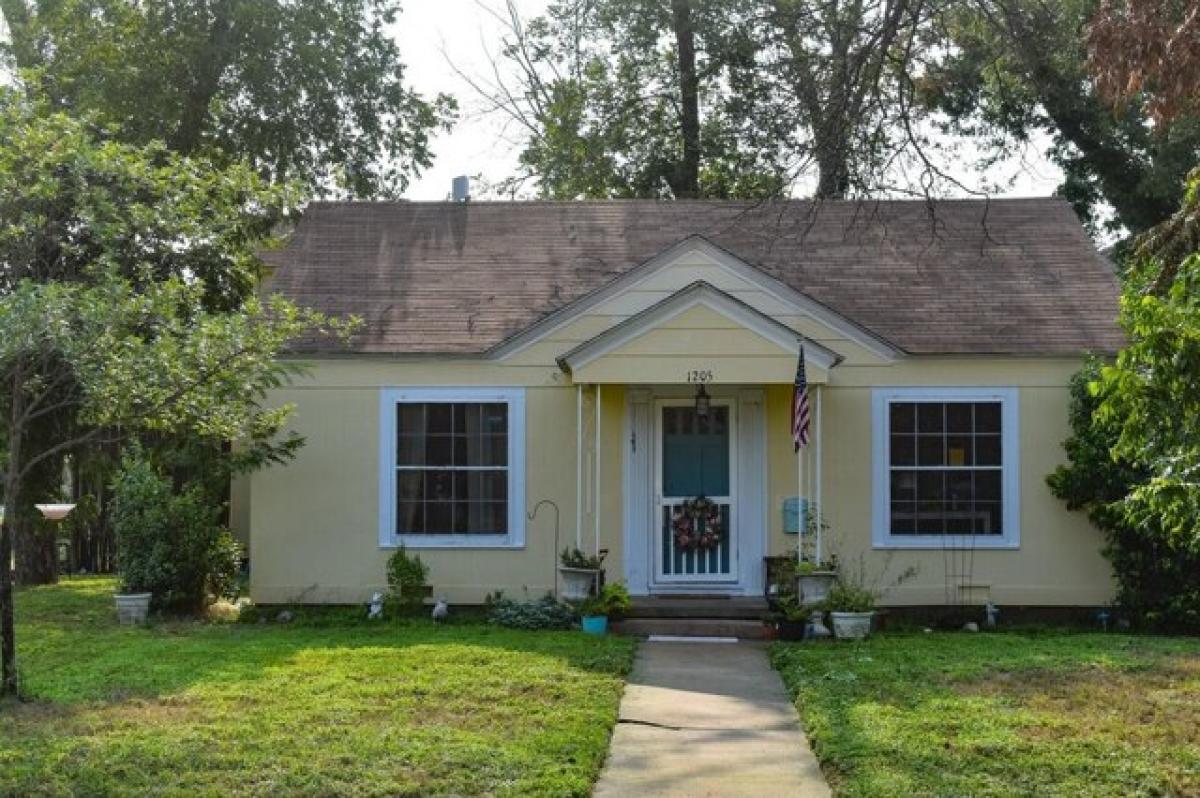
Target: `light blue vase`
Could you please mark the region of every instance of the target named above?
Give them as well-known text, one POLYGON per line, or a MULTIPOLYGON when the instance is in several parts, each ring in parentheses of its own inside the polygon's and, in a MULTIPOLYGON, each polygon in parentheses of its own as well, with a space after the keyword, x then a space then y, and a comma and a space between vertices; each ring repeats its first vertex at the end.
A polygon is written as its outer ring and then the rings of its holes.
POLYGON ((605 635, 607 631, 608 618, 605 616, 583 616, 581 620, 582 629, 584 633, 595 635, 605 635))

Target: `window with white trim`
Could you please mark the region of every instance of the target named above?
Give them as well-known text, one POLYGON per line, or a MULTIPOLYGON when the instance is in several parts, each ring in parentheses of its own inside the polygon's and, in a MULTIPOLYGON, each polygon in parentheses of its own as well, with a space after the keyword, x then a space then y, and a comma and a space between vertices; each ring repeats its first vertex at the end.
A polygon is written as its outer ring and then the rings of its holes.
POLYGON ((875 391, 875 501, 874 542, 876 546, 917 548, 946 546, 1015 547, 1019 542, 1018 527, 1016 430, 1017 404, 1014 389, 968 389, 896 388, 875 391))
POLYGON ((515 546, 523 544, 524 395, 520 389, 385 389, 381 408, 382 450, 381 499, 381 544, 415 546, 515 546))

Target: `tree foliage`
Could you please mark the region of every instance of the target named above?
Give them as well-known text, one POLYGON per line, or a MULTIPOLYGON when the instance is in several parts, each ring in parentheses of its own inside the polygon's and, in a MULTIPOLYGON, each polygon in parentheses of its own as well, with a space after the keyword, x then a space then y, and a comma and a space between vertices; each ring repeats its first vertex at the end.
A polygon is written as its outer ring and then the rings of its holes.
MULTIPOLYGON (((539 191, 547 197, 759 197, 782 193, 795 183, 811 183, 818 197, 838 197, 880 190, 890 170, 920 146, 914 85, 908 75, 930 30, 929 5, 921 0, 811 4, 792 0, 559 0, 544 15, 525 24, 509 2, 501 60, 518 74, 514 82, 473 80, 477 91, 516 126, 525 142, 518 181, 536 179, 539 191)), ((919 165, 927 189, 941 176, 928 159, 919 165)))
POLYGON ((1200 174, 1191 182, 1184 206, 1169 224, 1142 239, 1126 276, 1120 318, 1130 343, 1110 365, 1091 364, 1072 384, 1071 438, 1065 443, 1069 462, 1050 477, 1051 489, 1073 509, 1084 509, 1107 536, 1106 553, 1114 566, 1121 604, 1146 621, 1169 628, 1200 630, 1200 298, 1200 174))
POLYGON ((1034 0, 963 0, 948 4, 939 18, 946 35, 947 57, 932 65, 922 80, 923 101, 948 116, 948 133, 980 137, 994 157, 1010 154, 1025 146, 1039 132, 1051 137, 1050 157, 1066 174, 1060 193, 1072 200, 1081 217, 1099 231, 1105 202, 1116 212, 1112 227, 1139 234, 1166 220, 1179 207, 1185 178, 1200 156, 1200 118, 1182 113, 1169 127, 1150 125, 1153 103, 1143 92, 1131 94, 1118 109, 1100 92, 1088 68, 1088 49, 1084 31, 1098 9, 1095 0, 1067 0, 1051 3, 1034 0))
MULTIPOLYGON (((265 394, 285 380, 290 368, 276 356, 296 336, 343 327, 276 297, 245 296, 257 266, 255 230, 258 217, 287 196, 281 189, 266 186, 252 169, 179 156, 156 144, 141 147, 109 141, 96 125, 55 114, 11 94, 0 97, 0 128, 8 145, 0 149, 0 279, 0 433, 6 443, 0 476, 6 503, 20 506, 35 468, 82 447, 141 431, 219 442, 269 442, 282 430, 289 408, 268 406, 265 394), (55 422, 49 431, 38 430, 48 420, 55 422)), ((16 690, 10 569, 0 567, 1 692, 16 690)), ((0 528, 0 562, 8 563, 11 552, 10 518, 0 528)))
POLYGON ((404 66, 389 29, 397 23, 399 8, 395 0, 173 0, 145 3, 134 0, 71 0, 67 2, 0 1, 11 36, 7 54, 28 88, 60 110, 101 119, 124 141, 141 145, 159 139, 174 151, 187 155, 202 153, 222 165, 244 159, 271 182, 299 181, 310 191, 365 197, 393 197, 404 189, 412 175, 430 164, 429 134, 450 120, 454 102, 445 96, 426 100, 404 85, 404 66))

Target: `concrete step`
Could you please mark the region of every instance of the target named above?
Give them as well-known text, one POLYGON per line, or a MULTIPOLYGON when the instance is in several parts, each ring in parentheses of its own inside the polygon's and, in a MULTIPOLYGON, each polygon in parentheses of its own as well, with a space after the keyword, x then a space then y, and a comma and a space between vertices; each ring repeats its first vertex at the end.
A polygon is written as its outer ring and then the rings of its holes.
POLYGON ((653 635, 663 635, 687 637, 732 637, 757 640, 763 639, 764 628, 761 620, 718 618, 627 618, 614 624, 613 631, 618 634, 641 637, 647 637, 653 635))
POLYGON ((626 614, 630 618, 662 618, 685 619, 691 618, 760 620, 767 611, 767 605, 764 599, 757 597, 660 597, 638 597, 633 600, 633 608, 626 614))

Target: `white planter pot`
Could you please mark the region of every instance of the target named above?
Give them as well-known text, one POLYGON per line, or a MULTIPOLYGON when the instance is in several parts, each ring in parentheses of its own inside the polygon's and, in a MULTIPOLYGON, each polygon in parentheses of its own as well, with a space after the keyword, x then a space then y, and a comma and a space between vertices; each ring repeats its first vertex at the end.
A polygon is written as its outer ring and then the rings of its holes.
POLYGON ((563 584, 563 598, 573 601, 580 601, 588 598, 595 583, 598 571, 594 569, 583 569, 560 566, 559 571, 563 584))
POLYGON ((833 571, 814 571, 806 574, 798 574, 796 578, 797 582, 797 592, 802 606, 813 606, 825 600, 837 579, 837 574, 833 571))
POLYGON ((870 633, 874 612, 835 612, 830 612, 834 634, 837 639, 860 640, 866 638, 870 633))
POLYGON ((152 596, 152 593, 140 593, 136 594, 114 594, 119 624, 124 625, 132 625, 145 624, 152 596))

